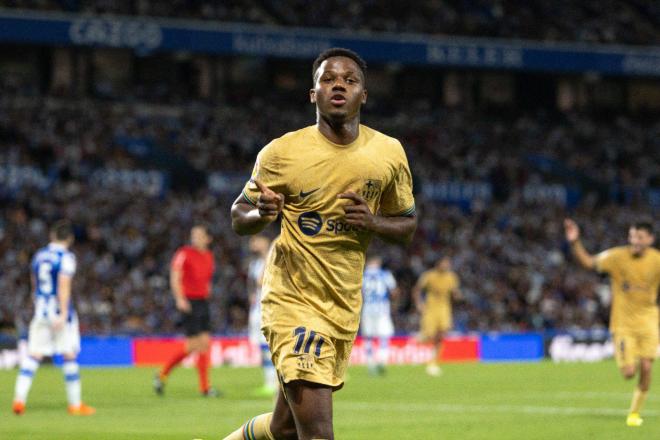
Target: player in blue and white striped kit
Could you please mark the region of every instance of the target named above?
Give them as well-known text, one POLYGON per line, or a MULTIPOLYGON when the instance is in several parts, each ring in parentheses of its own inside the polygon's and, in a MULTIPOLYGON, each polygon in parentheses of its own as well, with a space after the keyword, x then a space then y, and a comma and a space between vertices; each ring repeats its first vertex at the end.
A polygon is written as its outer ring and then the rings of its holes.
POLYGON ((382 261, 380 257, 374 256, 367 260, 362 285, 363 304, 361 320, 361 333, 364 339, 367 353, 367 363, 371 374, 384 374, 389 354, 389 340, 394 332, 394 328, 391 316, 391 309, 390 298, 397 293, 397 284, 391 272, 382 268, 382 261), (373 342, 377 337, 379 340, 378 352, 375 356, 373 342))
POLYGON ((267 342, 261 330, 261 289, 266 261, 270 248, 270 240, 264 236, 258 235, 251 238, 249 245, 252 256, 248 269, 248 278, 249 298, 250 306, 248 327, 250 342, 260 350, 264 377, 264 383, 260 388, 255 391, 255 395, 262 396, 272 396, 278 391, 278 386, 277 373, 273 364, 267 342))
POLYGON ((81 403, 81 387, 78 364, 76 358, 80 350, 80 340, 78 320, 71 301, 71 287, 76 268, 76 257, 69 249, 74 240, 73 229, 67 221, 60 221, 51 228, 49 245, 39 250, 33 257, 31 267, 31 277, 35 306, 35 313, 29 327, 28 346, 28 356, 21 360, 20 370, 16 383, 13 410, 16 415, 24 414, 28 394, 35 374, 43 357, 61 353, 64 359, 63 370, 65 380, 69 414, 75 415, 92 415, 95 409, 81 403))

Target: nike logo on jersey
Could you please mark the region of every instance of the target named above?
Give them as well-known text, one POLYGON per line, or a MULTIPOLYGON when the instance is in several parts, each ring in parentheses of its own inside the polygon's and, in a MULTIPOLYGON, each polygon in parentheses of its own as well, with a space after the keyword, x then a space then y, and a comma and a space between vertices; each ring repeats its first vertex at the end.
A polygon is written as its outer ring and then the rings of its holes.
POLYGON ((321 188, 317 188, 315 189, 310 191, 304 192, 301 189, 299 196, 300 198, 304 198, 319 190, 321 188))

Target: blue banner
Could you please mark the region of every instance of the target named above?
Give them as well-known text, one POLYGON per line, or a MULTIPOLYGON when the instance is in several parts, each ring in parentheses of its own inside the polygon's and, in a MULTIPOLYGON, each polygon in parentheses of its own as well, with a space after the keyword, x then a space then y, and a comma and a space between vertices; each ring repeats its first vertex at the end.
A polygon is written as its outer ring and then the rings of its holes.
POLYGON ((216 194, 222 194, 235 195, 239 194, 245 184, 250 177, 249 174, 237 173, 233 173, 213 172, 208 174, 207 183, 209 189, 216 194))
POLYGON ((481 352, 480 359, 484 362, 527 361, 540 361, 544 356, 544 339, 541 334, 533 333, 488 333, 482 335, 480 348, 481 352))
POLYGON ((164 194, 167 188, 167 179, 165 173, 161 171, 153 170, 119 169, 107 168, 101 168, 92 172, 90 176, 89 183, 93 186, 105 188, 114 188, 129 192, 139 193, 151 196, 159 196, 164 194))
POLYGON ((100 337, 90 336, 81 338, 81 351, 78 357, 79 364, 86 366, 132 366, 134 362, 133 355, 133 340, 129 337, 100 337))
POLYGON ((203 53, 252 55, 311 59, 324 49, 335 46, 342 46, 356 50, 369 61, 464 67, 563 72, 580 72, 589 71, 612 75, 660 76, 660 48, 569 43, 555 43, 482 38, 436 37, 411 34, 381 34, 375 35, 353 34, 346 31, 270 27, 270 26, 119 16, 101 16, 59 13, 43 13, 2 9, 0 13, 0 41, 19 43, 115 47, 132 49, 141 55, 154 51, 173 51, 180 50, 203 53))
POLYGON ((483 182, 449 181, 439 181, 435 182, 425 182, 422 186, 422 193, 429 199, 439 202, 465 204, 470 205, 474 200, 479 200, 488 203, 492 199, 493 189, 491 184, 483 182))
MULTIPOLYGON (((89 175, 85 176, 87 183, 95 187, 104 188, 109 188, 124 191, 145 194, 151 196, 158 196, 164 194, 168 188, 168 177, 166 173, 156 170, 99 168, 92 171, 89 175)), ((47 174, 37 167, 31 166, 10 166, 0 166, 0 192, 12 192, 27 189, 47 190, 58 181, 59 177, 56 170, 47 174)))

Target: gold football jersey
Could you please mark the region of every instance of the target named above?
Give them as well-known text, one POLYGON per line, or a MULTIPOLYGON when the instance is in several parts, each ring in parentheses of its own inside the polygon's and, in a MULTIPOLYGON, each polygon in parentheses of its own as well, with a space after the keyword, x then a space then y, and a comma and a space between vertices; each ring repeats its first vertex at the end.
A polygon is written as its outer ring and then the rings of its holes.
POLYGON ((439 310, 451 312, 451 301, 452 291, 458 288, 460 284, 458 277, 454 271, 440 271, 435 269, 431 269, 423 273, 420 278, 420 284, 422 288, 426 293, 425 309, 430 310, 439 310))
MULTIPOLYGON (((265 146, 259 154, 252 175, 274 191, 285 195, 280 234, 269 255, 263 282, 262 325, 302 326, 341 339, 352 339, 358 330, 361 305, 361 286, 366 250, 373 234, 354 227, 346 223, 342 206, 354 202, 336 197, 347 190, 359 193, 367 202, 372 212, 385 216, 402 216, 414 214, 415 208, 412 190, 412 179, 404 149, 398 141, 361 124, 358 137, 352 144, 342 145, 331 143, 314 125, 288 133, 265 146)), ((244 187, 243 196, 249 203, 256 204, 260 193, 252 178, 244 187)))
POLYGON ((599 272, 608 273, 611 279, 612 295, 610 323, 610 330, 613 332, 625 330, 658 332, 659 323, 658 308, 657 303, 658 289, 660 285, 660 252, 653 248, 647 249, 642 256, 635 257, 628 246, 621 246, 604 251, 596 256, 596 267, 599 272))

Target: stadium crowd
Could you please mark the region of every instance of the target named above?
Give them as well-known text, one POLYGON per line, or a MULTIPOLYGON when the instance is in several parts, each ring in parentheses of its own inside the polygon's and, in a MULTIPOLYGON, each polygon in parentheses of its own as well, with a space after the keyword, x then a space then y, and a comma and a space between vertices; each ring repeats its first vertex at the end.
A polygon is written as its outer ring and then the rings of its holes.
POLYGON ((640 44, 658 44, 660 40, 660 7, 657 2, 638 0, 584 0, 579 2, 563 0, 553 2, 512 0, 427 0, 416 3, 414 8, 401 1, 360 1, 334 0, 314 3, 314 7, 307 7, 307 2, 300 0, 256 0, 242 1, 176 0, 167 2, 155 0, 0 0, 0 6, 47 10, 60 10, 87 13, 187 18, 305 27, 326 28, 365 32, 411 32, 438 35, 450 35, 515 38, 549 41, 571 41, 640 44))
MULTIPOLYGON (((456 306, 455 321, 460 330, 599 329, 607 325, 608 290, 602 280, 566 261, 561 220, 570 212, 584 228, 587 248, 594 251, 625 242, 627 223, 649 215, 649 206, 634 195, 660 180, 660 123, 644 123, 620 114, 613 125, 585 112, 551 117, 545 114, 504 116, 437 107, 421 102, 387 114, 367 111, 364 122, 401 139, 405 144, 418 189, 419 228, 410 250, 391 247, 376 241, 372 251, 383 255, 402 287, 403 295, 393 304, 397 332, 415 332, 419 321, 409 295, 417 276, 441 255, 451 254, 466 298, 456 306), (492 186, 492 198, 475 199, 468 204, 440 202, 421 189, 432 181, 485 182, 492 186), (561 201, 536 200, 525 195, 525 184, 551 182, 596 184, 605 191, 586 192, 575 210, 561 201), (558 174, 528 160, 531 152, 561 166, 558 174)), ((230 231, 229 206, 241 187, 218 193, 206 187, 150 192, 139 186, 101 186, 89 178, 98 167, 137 170, 148 166, 127 147, 126 139, 140 140, 189 161, 201 176, 210 171, 248 176, 257 150, 273 137, 314 122, 312 113, 299 105, 283 108, 262 97, 244 100, 241 106, 224 105, 217 108, 196 102, 163 111, 163 107, 82 99, 23 96, 8 92, 0 97, 0 170, 19 169, 11 180, 6 172, 0 183, 0 321, 15 319, 19 327, 27 325, 30 316, 29 263, 32 252, 47 242, 47 224, 64 216, 76 226, 78 267, 74 293, 81 319, 81 330, 89 333, 166 334, 176 332, 176 313, 168 286, 168 265, 175 249, 186 241, 190 225, 202 219, 211 226, 218 269, 213 287, 213 327, 216 332, 228 334, 245 333, 247 318, 246 268, 249 256, 245 240, 230 231), (24 179, 25 170, 39 170, 45 181, 24 179)))

